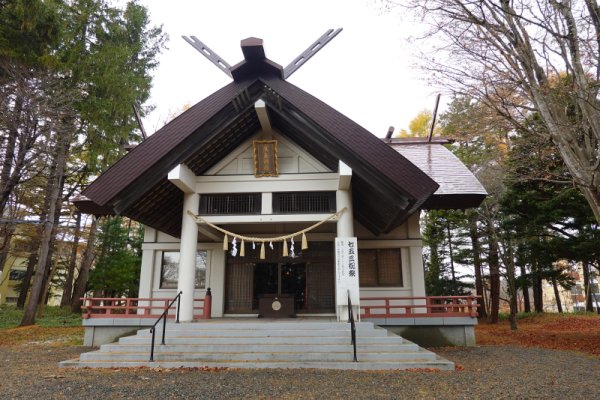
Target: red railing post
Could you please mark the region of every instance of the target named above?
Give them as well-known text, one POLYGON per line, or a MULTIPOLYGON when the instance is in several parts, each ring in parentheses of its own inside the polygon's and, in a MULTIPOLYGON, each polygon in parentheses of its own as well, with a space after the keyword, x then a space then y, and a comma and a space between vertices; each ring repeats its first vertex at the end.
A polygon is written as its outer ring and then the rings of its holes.
POLYGON ((467 299, 468 312, 471 317, 477 317, 478 315, 477 303, 475 303, 475 307, 473 301, 475 298, 471 296, 467 299))
POLYGON ((92 313, 91 308, 91 304, 92 303, 88 304, 88 299, 86 298, 82 298, 79 300, 82 300, 82 308, 85 309, 86 313, 84 314, 83 318, 87 319, 90 318, 92 313))
POLYGON ((203 318, 206 319, 211 319, 211 318, 212 296, 210 288, 207 288, 203 304, 203 318))

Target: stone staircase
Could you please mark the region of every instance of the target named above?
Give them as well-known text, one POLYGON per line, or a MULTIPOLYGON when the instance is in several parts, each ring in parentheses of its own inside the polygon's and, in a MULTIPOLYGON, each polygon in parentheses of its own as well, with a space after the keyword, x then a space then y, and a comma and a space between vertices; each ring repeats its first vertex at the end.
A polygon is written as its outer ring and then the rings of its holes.
POLYGON ((79 359, 60 362, 60 367, 78 367, 107 368, 139 367, 184 368, 205 366, 210 367, 251 368, 311 368, 373 370, 428 368, 443 370, 454 370, 454 364, 419 346, 368 322, 357 323, 357 362, 353 362, 349 323, 300 319, 290 320, 238 320, 233 321, 212 319, 208 321, 176 324, 167 323, 165 345, 160 345, 162 331, 157 329, 154 362, 149 362, 151 335, 149 329, 140 330, 135 336, 123 337, 118 342, 101 346, 99 350, 81 354, 79 359))

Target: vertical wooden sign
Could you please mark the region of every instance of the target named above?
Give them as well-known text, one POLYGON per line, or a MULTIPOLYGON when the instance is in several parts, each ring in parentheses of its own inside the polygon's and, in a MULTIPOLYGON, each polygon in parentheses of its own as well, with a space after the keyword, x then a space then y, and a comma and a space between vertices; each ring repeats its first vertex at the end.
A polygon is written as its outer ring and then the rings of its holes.
POLYGON ((253 141, 254 159, 254 176, 259 177, 278 176, 277 140, 266 140, 260 141, 253 141))

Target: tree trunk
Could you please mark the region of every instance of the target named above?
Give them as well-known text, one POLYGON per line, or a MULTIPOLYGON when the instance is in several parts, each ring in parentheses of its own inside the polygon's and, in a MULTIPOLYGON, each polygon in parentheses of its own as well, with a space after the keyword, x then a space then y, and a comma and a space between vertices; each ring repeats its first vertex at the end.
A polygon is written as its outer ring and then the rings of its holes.
POLYGON ((487 314, 484 289, 481 266, 481 246, 479 240, 479 233, 477 227, 477 220, 475 214, 471 213, 469 217, 469 228, 470 238, 473 250, 473 262, 475 279, 476 293, 479 296, 478 303, 481 304, 478 310, 479 316, 481 318, 487 318, 487 314))
POLYGON ((559 292, 558 285, 557 281, 555 277, 552 278, 552 283, 555 297, 556 301, 557 309, 559 313, 563 313, 562 305, 559 292))
MULTIPOLYGON (((2 167, 0 171, 0 217, 5 215, 4 210, 9 197, 12 192, 13 188, 11 188, 9 183, 14 160, 17 135, 17 131, 13 129, 8 129, 8 136, 3 144, 5 149, 3 156, 3 160, 2 167)), ((2 224, 3 229, 2 230, 0 253, 0 273, 4 270, 4 266, 9 250, 11 235, 14 230, 14 224, 7 222, 2 224)), ((16 102, 17 106, 15 112, 15 118, 19 117, 20 111, 16 111, 20 108, 21 100, 19 97, 16 102)))
POLYGON ((58 191, 59 195, 56 201, 55 210, 56 210, 53 223, 53 230, 51 236, 47 259, 47 264, 45 268, 46 272, 42 285, 43 289, 42 295, 39 302, 40 305, 47 304, 48 300, 49 290, 51 283, 51 278, 54 274, 57 266, 53 259, 56 248, 56 242, 57 228, 60 222, 60 219, 63 201, 61 195, 64 188, 64 179, 60 179, 60 182, 58 191))
POLYGON ((517 321, 516 317, 517 311, 517 293, 518 293, 515 275, 515 269, 513 249, 512 242, 509 241, 508 246, 507 253, 505 259, 506 268, 507 276, 507 281, 509 298, 510 314, 509 318, 511 330, 517 330, 517 321))
POLYGON ((15 230, 15 224, 8 222, 3 224, 2 225, 2 230, 3 234, 1 237, 2 244, 0 246, 0 275, 4 269, 5 264, 8 257, 12 237, 15 230))
POLYGON ((0 216, 4 214, 4 210, 10 196, 16 184, 14 180, 14 176, 20 176, 19 170, 21 166, 13 164, 16 160, 16 153, 17 139, 19 135, 18 131, 16 127, 21 126, 20 122, 23 102, 23 98, 21 96, 17 96, 13 112, 14 121, 12 123, 12 128, 8 129, 8 136, 5 145, 2 167, 0 171, 0 216))
POLYGON ((522 282, 523 280, 522 290, 523 294, 524 310, 525 313, 530 313, 531 311, 531 306, 529 294, 529 288, 526 277, 527 273, 525 265, 521 265, 520 268, 521 276, 523 277, 522 282))
POLYGON ((589 265, 587 261, 584 261, 583 264, 584 286, 585 296, 585 310, 588 312, 593 312, 593 306, 591 288, 591 283, 589 265))
POLYGON ((38 264, 31 290, 28 303, 21 322, 21 326, 31 325, 35 323, 35 315, 39 301, 43 294, 44 284, 44 278, 47 274, 48 257, 50 253, 50 247, 54 226, 55 214, 61 211, 56 209, 58 199, 60 195, 60 186, 66 165, 67 151, 70 135, 58 133, 57 136, 57 143, 54 157, 56 165, 56 170, 55 177, 49 181, 49 203, 50 207, 45 221, 44 221, 42 233, 38 264))
POLYGON ((535 312, 542 313, 544 312, 544 294, 542 286, 542 279, 537 271, 533 277, 533 280, 531 288, 533 289, 533 308, 535 312))
POLYGON ((454 263, 453 255, 452 238, 450 227, 450 223, 447 218, 446 221, 446 227, 447 235, 449 250, 449 257, 451 272, 452 280, 455 285, 456 283, 456 279, 454 263))
MULTIPOLYGON (((492 227, 488 225, 489 252, 488 261, 490 272, 490 303, 491 303, 489 319, 489 323, 497 323, 498 319, 500 298, 500 270, 498 248, 498 243, 496 242, 492 227)), ((489 222, 490 225, 493 222, 489 222)))
POLYGON ((72 246, 71 247, 71 251, 65 284, 62 295, 60 307, 65 307, 69 306, 72 302, 73 284, 74 275, 75 271, 79 244, 81 233, 81 221, 82 217, 81 212, 77 211, 76 216, 76 220, 72 246))
POLYGON ((33 276, 35 271, 35 267, 37 263, 37 251, 32 251, 29 256, 28 259, 27 267, 25 276, 22 281, 18 299, 17 300, 17 308, 22 309, 25 304, 31 283, 31 280, 33 276))
POLYGON ((543 294, 542 279, 541 275, 537 261, 534 260, 532 267, 532 286, 534 305, 534 311, 539 313, 543 313, 543 294))
POLYGON ((97 232, 98 218, 92 216, 92 223, 91 225, 86 248, 84 252, 83 258, 78 276, 74 287, 71 306, 72 312, 77 313, 81 312, 82 301, 80 299, 84 296, 90 268, 91 268, 94 258, 94 251, 96 232, 97 232))
MULTIPOLYGON (((40 225, 36 230, 36 234, 32 237, 31 242, 31 251, 28 260, 26 274, 23 280, 21 286, 21 290, 17 302, 17 308, 22 309, 25 305, 31 284, 32 278, 35 272, 35 268, 37 264, 40 243, 42 226, 40 225)), ((43 221, 46 217, 45 211, 40 217, 40 221, 43 221)))

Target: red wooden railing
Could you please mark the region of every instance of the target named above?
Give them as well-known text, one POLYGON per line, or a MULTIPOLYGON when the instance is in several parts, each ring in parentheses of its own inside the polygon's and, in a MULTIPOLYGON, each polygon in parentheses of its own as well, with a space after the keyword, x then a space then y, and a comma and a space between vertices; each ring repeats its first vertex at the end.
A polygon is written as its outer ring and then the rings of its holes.
MULTIPOLYGON (((477 303, 478 296, 429 296, 425 297, 377 297, 361 298, 360 313, 360 318, 404 318, 427 317, 471 317, 476 318, 478 314, 477 309, 481 305, 477 303)), ((164 311, 172 299, 166 298, 82 298, 84 311, 83 318, 135 318, 152 317, 158 315, 164 311)), ((194 319, 211 319, 211 296, 208 292, 204 299, 194 299, 194 319)), ((171 309, 167 318, 175 318, 175 310, 171 309)))
MULTIPOLYGON (((173 300, 169 298, 82 298, 83 303, 82 308, 84 311, 83 318, 136 318, 153 317, 155 318, 167 309, 169 302, 173 300)), ((207 296, 203 299, 194 299, 194 319, 210 319, 211 315, 210 311, 211 307, 211 296, 207 292, 207 296)), ((167 317, 171 319, 175 318, 176 312, 172 307, 168 313, 167 317)))
POLYGON ((361 318, 404 318, 427 317, 471 317, 476 318, 478 315, 477 308, 481 305, 477 303, 478 296, 428 296, 426 297, 377 297, 361 298, 361 318))

